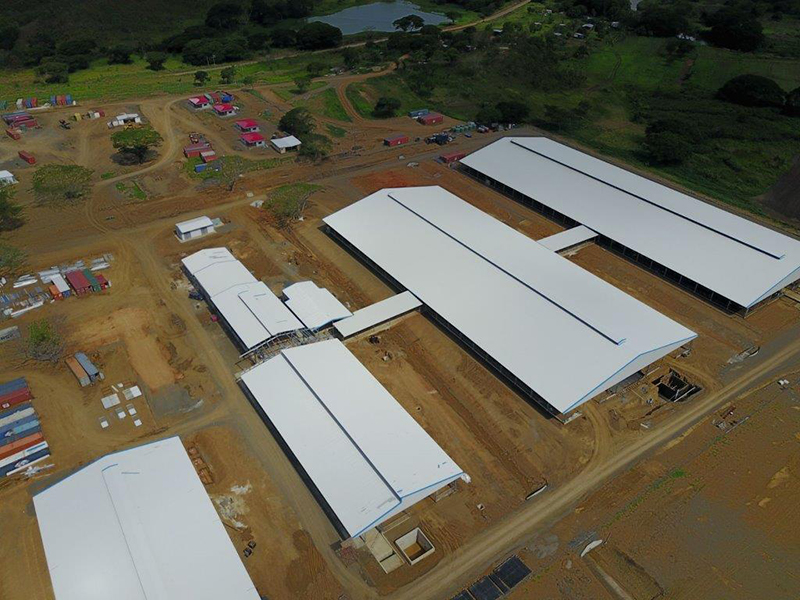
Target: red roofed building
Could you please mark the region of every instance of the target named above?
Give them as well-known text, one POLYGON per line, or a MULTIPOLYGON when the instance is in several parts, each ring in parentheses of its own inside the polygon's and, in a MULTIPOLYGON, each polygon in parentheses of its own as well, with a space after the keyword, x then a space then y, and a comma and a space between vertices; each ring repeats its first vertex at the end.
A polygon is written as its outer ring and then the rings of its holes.
POLYGON ((249 148, 260 147, 266 147, 266 139, 259 133, 245 133, 240 136, 240 139, 245 146, 249 148))
POLYGON ((260 131, 260 127, 257 121, 250 119, 243 119, 235 122, 235 125, 238 130, 244 133, 255 133, 260 131))
POLYGON ((223 117, 234 116, 237 112, 237 108, 230 104, 215 104, 212 108, 215 113, 219 116, 223 117))
POLYGON ((204 96, 196 96, 188 99, 188 103, 192 108, 200 110, 201 109, 206 109, 211 107, 211 102, 204 96))

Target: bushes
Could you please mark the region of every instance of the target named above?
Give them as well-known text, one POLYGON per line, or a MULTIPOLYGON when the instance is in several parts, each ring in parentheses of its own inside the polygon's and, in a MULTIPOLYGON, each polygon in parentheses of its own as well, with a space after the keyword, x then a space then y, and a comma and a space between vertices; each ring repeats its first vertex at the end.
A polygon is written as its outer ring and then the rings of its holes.
POLYGON ((772 80, 758 75, 747 74, 735 77, 724 84, 717 93, 717 97, 722 100, 736 104, 753 107, 781 107, 785 105, 786 94, 778 84, 772 80))
POLYGON ((762 27, 753 11, 741 6, 732 6, 721 9, 712 15, 706 18, 706 24, 711 25, 711 30, 705 34, 705 38, 712 44, 720 47, 747 52, 751 52, 759 48, 764 42, 764 36, 762 27))

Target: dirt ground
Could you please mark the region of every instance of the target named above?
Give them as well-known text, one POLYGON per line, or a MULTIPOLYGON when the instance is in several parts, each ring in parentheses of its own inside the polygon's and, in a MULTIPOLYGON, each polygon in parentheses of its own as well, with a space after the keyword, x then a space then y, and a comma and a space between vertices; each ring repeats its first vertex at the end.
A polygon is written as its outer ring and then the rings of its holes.
MULTIPOLYGON (((256 551, 243 562, 261 593, 271 598, 446 598, 515 550, 535 572, 515 597, 618 598, 617 583, 630 597, 757 597, 744 574, 754 571, 757 551, 773 557, 771 597, 791 597, 779 570, 797 571, 796 557, 785 551, 799 540, 789 521, 796 480, 797 411, 785 390, 758 410, 773 388, 736 402, 740 425, 725 431, 705 421, 665 452, 635 465, 595 493, 592 481, 606 483, 630 452, 669 432, 760 366, 782 358, 785 347, 794 347, 800 325, 800 309, 784 298, 744 318, 727 315, 618 257, 590 244, 569 259, 700 334, 688 355, 668 358, 641 383, 584 405, 581 416, 565 426, 533 408, 427 318, 415 313, 381 328, 375 340, 363 335, 346 342, 351 351, 473 479, 448 497, 420 502, 386 535, 392 540, 419 525, 437 548, 431 557, 386 575, 367 551, 344 547, 305 485, 235 384, 234 376, 242 367, 238 353, 203 303, 190 300, 179 259, 203 247, 226 246, 277 293, 288 283, 310 279, 329 289, 353 311, 390 296, 394 291, 322 231, 321 218, 385 186, 440 185, 535 240, 559 232, 561 227, 434 160, 443 149, 418 142, 390 150, 380 143, 385 135, 401 131, 419 137, 420 127, 407 117, 372 123, 354 115, 330 160, 318 165, 287 160, 276 168, 247 174, 232 192, 185 176, 181 151, 190 131, 204 132, 223 153, 240 152, 231 120, 186 110, 183 97, 104 107, 108 116, 125 111, 141 112, 165 138, 158 157, 138 168, 115 165, 105 120, 79 122, 68 132, 57 127, 59 111, 41 116, 43 127, 23 139, 41 162, 78 162, 96 170, 92 197, 80 205, 59 210, 35 206, 28 188, 32 169, 15 164, 16 141, 0 140, 0 166, 12 163, 21 180, 19 198, 26 207, 27 223, 7 239, 29 253, 30 272, 77 259, 112 254, 108 291, 52 303, 15 321, 24 333, 33 319, 48 318, 58 325, 68 353, 86 351, 106 374, 106 381, 81 389, 63 362, 45 365, 26 358, 22 341, 0 345, 0 382, 22 375, 29 379, 52 453, 48 469, 31 479, 0 481, 0 533, 16 544, 0 544, 0 598, 52 598, 31 495, 102 454, 173 434, 197 447, 215 479, 207 488, 238 551, 256 540, 256 551), (288 180, 321 184, 299 223, 278 230, 266 212, 250 205, 288 180), (145 395, 135 402, 142 427, 103 409, 100 400, 112 383, 139 384, 145 395), (685 403, 652 402, 652 379, 673 369, 703 389, 685 403), (182 244, 171 234, 175 221, 202 215, 221 218, 226 225, 214 236, 182 244), (577 556, 584 541, 601 532, 610 542, 587 560, 577 556), (147 193, 144 201, 121 194, 116 187, 134 181, 147 193), (737 361, 735 356, 754 345, 762 349, 755 357, 737 361), (549 490, 532 501, 525 498, 546 482, 549 490), (554 520, 528 531, 547 514, 554 520), (105 431, 98 423, 104 415, 111 424, 105 431), (665 541, 652 545, 652 530, 665 541), (730 548, 752 548, 735 556, 730 548), (716 542, 703 547, 703 534, 716 542)), ((241 97, 242 117, 260 118, 271 128, 290 105, 265 87, 241 97)), ((451 149, 474 150, 494 137, 459 138, 451 149)), ((354 77, 330 78, 338 96, 354 77)), ((268 149, 245 155, 278 156, 268 149)))

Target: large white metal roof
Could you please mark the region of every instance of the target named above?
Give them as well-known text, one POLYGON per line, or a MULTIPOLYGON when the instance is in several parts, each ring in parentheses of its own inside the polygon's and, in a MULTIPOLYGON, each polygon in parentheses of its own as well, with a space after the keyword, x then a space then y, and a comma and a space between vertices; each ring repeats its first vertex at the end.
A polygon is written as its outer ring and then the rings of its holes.
POLYGON ((199 283, 211 301, 240 340, 246 349, 250 349, 278 335, 304 328, 298 319, 263 282, 256 280, 246 267, 233 256, 225 247, 204 249, 184 258, 182 262, 186 268, 199 283))
POLYGON ((338 340, 330 340, 283 350, 280 354, 245 373, 242 380, 348 535, 354 537, 372 528, 460 477, 469 480, 457 465, 369 372, 338 340))
POLYGON ((800 242, 753 222, 547 138, 539 137, 508 137, 497 141, 463 159, 463 164, 555 210, 744 307, 752 306, 800 277, 800 242))
POLYGON ((497 362, 563 414, 696 336, 696 334, 441 188, 440 187, 384 189, 323 219, 329 226, 497 362))
POLYGON ((174 437, 104 457, 38 494, 33 499, 56 600, 173 600, 179 598, 198 600, 258 600, 259 596, 238 555, 179 438, 174 437))
POLYGON ((308 329, 316 330, 329 324, 352 315, 350 311, 327 289, 319 287, 310 280, 289 285, 282 292, 287 299, 286 304, 308 329))

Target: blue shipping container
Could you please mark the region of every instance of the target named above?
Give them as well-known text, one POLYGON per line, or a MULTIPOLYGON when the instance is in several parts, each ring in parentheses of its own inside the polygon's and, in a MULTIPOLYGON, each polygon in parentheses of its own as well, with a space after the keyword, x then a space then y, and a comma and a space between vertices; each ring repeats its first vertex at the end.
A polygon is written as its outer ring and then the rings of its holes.
POLYGON ((41 433, 41 427, 40 423, 36 422, 34 423, 30 423, 26 426, 28 428, 13 435, 5 438, 0 438, 0 448, 26 437, 39 433, 41 433))
POLYGON ((208 165, 205 163, 200 163, 195 166, 195 172, 198 173, 205 171, 208 165))
MULTIPOLYGON (((0 422, 4 426, 25 417, 24 412, 25 411, 33 408, 30 402, 27 402, 22 404, 16 405, 6 411, 0 411, 0 422)), ((29 413, 34 415, 34 412, 29 413)))
POLYGON ((17 428, 23 425, 32 421, 38 421, 38 416, 35 414, 33 414, 8 424, 4 425, 0 428, 0 440, 10 435, 14 434, 8 432, 12 432, 17 428))
POLYGON ((28 387, 26 379, 23 377, 21 377, 2 384, 0 384, 0 396, 23 389, 28 387))
POLYGON ((71 94, 67 94, 66 97, 66 103, 69 105, 71 105, 73 101, 72 98, 71 94))
POLYGON ((45 448, 34 453, 26 457, 20 459, 11 464, 4 467, 0 467, 0 478, 11 474, 11 472, 24 467, 38 460, 45 458, 50 455, 49 448, 45 448))
POLYGON ((88 358, 84 353, 79 352, 74 355, 76 359, 92 380, 93 380, 99 375, 99 371, 88 358))

